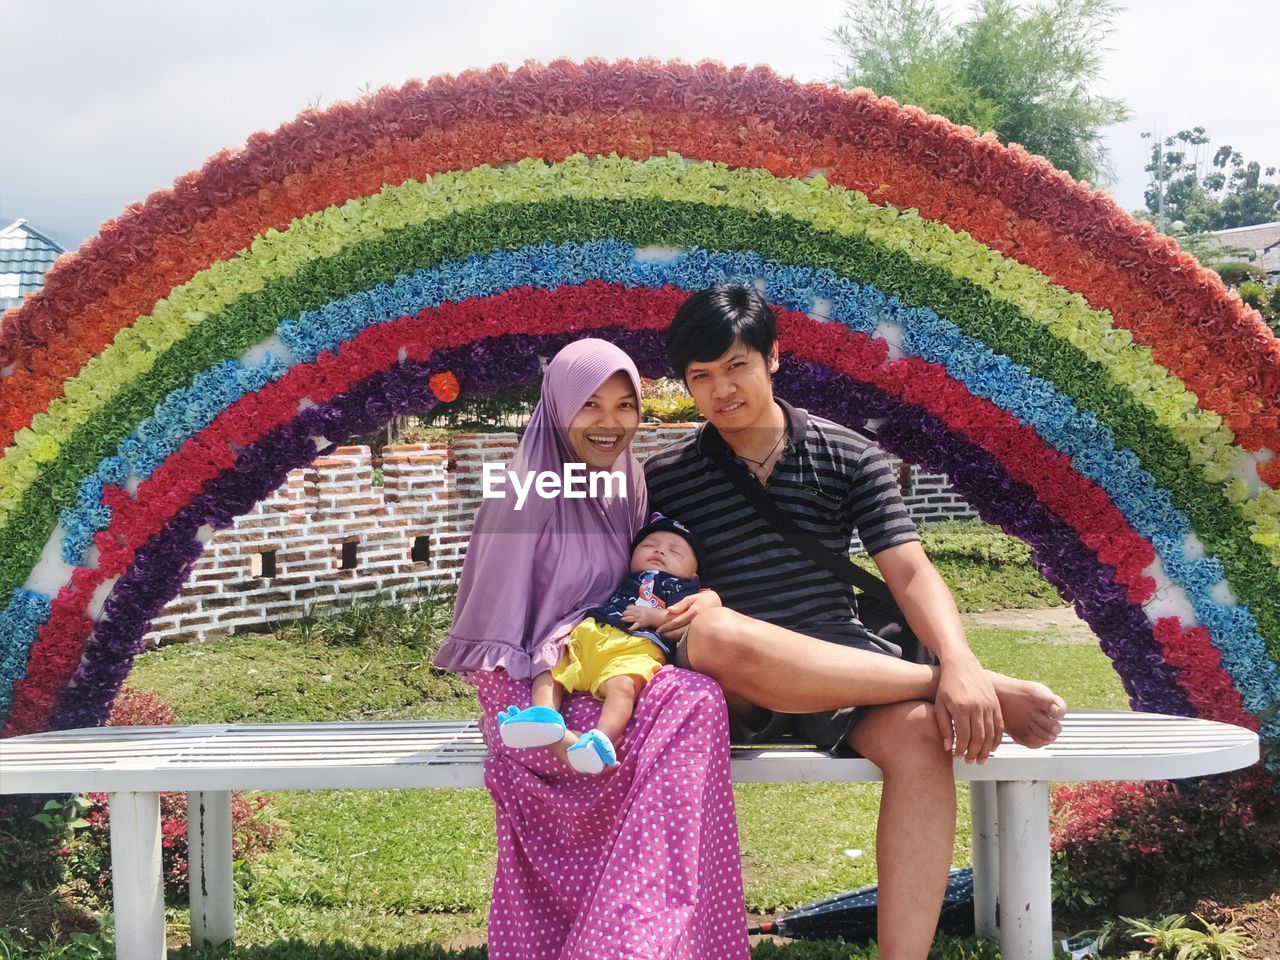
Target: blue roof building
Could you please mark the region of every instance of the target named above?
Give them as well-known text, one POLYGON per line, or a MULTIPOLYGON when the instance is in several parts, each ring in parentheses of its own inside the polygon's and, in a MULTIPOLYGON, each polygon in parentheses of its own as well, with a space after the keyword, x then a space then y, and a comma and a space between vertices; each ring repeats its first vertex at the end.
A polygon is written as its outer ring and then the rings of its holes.
POLYGON ((66 249, 23 219, 19 219, 7 225, 0 226, 0 311, 22 304, 24 297, 42 288, 44 275, 66 249))

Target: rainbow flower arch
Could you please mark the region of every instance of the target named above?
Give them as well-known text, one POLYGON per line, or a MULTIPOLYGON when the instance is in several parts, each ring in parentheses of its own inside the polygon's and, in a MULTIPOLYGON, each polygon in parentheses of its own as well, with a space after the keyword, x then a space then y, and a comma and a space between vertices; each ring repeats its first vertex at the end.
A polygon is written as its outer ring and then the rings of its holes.
POLYGON ((947 474, 983 517, 1029 543, 1042 570, 1094 629, 1137 709, 1221 719, 1262 731, 1273 773, 1280 765, 1280 441, 1280 345, 1255 314, 1171 242, 1037 157, 872 94, 783 80, 764 68, 598 61, 492 70, 434 79, 299 117, 133 206, 50 272, 43 290, 5 318, 0 338, 0 736, 103 723, 151 620, 179 590, 211 530, 230 523, 328 445, 456 395, 488 393, 538 378, 538 358, 587 333, 617 341, 650 377, 665 373, 663 329, 686 293, 727 278, 761 283, 778 312, 785 360, 775 382, 780 394, 852 427, 872 425, 887 450, 947 474))

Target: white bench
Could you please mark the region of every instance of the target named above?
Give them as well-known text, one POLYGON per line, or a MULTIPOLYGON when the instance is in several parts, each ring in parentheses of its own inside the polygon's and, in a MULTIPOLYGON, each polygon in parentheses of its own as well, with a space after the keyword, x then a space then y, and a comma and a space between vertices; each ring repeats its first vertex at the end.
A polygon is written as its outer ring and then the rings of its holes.
MULTIPOLYGON (((230 941, 234 933, 231 837, 231 790, 480 788, 486 751, 475 721, 420 721, 410 722, 111 727, 54 732, 0 740, 0 794, 108 792, 118 956, 131 960, 158 960, 166 955, 158 793, 186 792, 188 801, 191 926, 194 943, 230 941)), ((1243 727, 1143 713, 1070 712, 1059 740, 1047 749, 1029 750, 1006 740, 983 766, 956 761, 956 779, 971 783, 976 920, 979 936, 999 936, 1005 960, 1035 960, 1052 957, 1048 782, 1055 780, 1151 780, 1206 775, 1246 767, 1259 759, 1258 737, 1243 727)), ((736 782, 878 781, 881 772, 867 760, 832 758, 811 748, 733 748, 731 773, 736 782)))

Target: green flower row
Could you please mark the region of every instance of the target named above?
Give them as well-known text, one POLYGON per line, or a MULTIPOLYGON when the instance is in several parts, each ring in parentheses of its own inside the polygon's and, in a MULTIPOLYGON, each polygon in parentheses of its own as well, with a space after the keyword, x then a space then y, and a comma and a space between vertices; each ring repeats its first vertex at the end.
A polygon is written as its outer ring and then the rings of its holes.
POLYGON ((1233 590, 1256 614, 1263 637, 1280 639, 1275 570, 1239 515, 1234 515, 1221 489, 1192 468, 1186 449, 1135 399, 1079 350, 972 283, 861 238, 823 232, 793 218, 731 208, 657 200, 620 201, 569 199, 536 203, 498 203, 469 214, 456 213, 341 249, 336 256, 318 259, 211 314, 172 349, 158 356, 150 372, 124 389, 75 434, 24 499, 9 528, 0 532, 5 588, 20 583, 38 556, 44 537, 17 539, 17 530, 50 532, 60 510, 73 501, 80 479, 132 429, 140 411, 152 409, 169 391, 189 385, 196 374, 217 362, 234 357, 272 334, 280 321, 416 270, 495 249, 514 249, 543 242, 560 243, 591 237, 616 237, 639 246, 663 243, 727 250, 753 251, 778 262, 821 267, 934 311, 1056 386, 1107 423, 1190 519, 1207 548, 1224 563, 1233 590))

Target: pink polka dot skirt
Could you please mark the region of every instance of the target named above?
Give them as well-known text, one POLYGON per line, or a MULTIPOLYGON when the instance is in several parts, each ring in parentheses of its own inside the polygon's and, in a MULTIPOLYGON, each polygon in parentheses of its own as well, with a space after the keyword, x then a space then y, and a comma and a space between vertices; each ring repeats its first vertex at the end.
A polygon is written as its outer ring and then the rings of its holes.
MULTIPOLYGON (((598 777, 575 773, 544 749, 516 750, 504 747, 496 732, 496 714, 510 704, 529 705, 529 682, 512 680, 503 672, 470 673, 483 711, 483 731, 491 752, 484 778, 496 804, 498 858, 488 930, 490 960, 576 960, 650 958, 669 960, 746 960, 749 956, 736 820, 730 780, 727 716, 723 695, 713 680, 667 665, 645 687, 619 748, 619 767, 598 777)), ((570 727, 580 731, 593 727, 601 705, 587 694, 566 697, 564 713, 570 727)))

